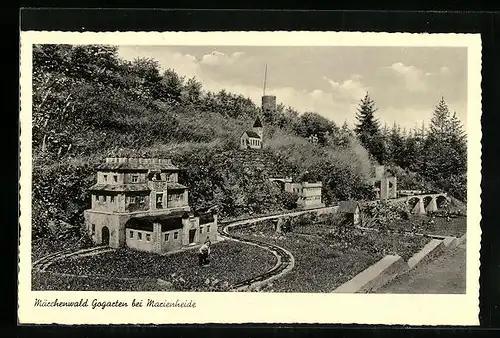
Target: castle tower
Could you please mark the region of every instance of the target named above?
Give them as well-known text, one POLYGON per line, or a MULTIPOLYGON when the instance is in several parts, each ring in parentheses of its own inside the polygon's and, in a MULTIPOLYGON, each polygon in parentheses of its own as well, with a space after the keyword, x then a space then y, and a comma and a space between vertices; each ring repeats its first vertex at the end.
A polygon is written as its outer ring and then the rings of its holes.
POLYGON ((273 114, 276 109, 276 96, 272 95, 266 95, 267 75, 267 62, 266 64, 265 71, 265 75, 263 89, 263 93, 261 106, 262 112, 264 116, 269 116, 273 114))

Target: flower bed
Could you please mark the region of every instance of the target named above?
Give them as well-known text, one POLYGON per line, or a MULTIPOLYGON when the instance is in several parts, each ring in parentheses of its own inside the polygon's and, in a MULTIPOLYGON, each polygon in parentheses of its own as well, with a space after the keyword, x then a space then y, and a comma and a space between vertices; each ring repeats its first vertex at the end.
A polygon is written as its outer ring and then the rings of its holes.
MULTIPOLYGON (((373 232, 365 232, 351 228, 334 227, 321 224, 314 224, 308 230, 311 235, 320 237, 306 237, 293 232, 281 235, 269 230, 263 230, 256 232, 250 228, 238 230, 234 233, 240 236, 278 245, 290 251, 295 256, 295 267, 291 272, 278 279, 264 290, 279 292, 330 292, 385 256, 391 254, 398 254, 406 260, 428 243, 429 239, 417 236, 410 236, 373 232)), ((300 226, 300 233, 307 232, 307 226, 300 226)))
MULTIPOLYGON (((54 263, 49 267, 48 271, 84 276, 107 277, 111 280, 118 277, 123 278, 162 279, 166 284, 179 291, 204 291, 217 285, 222 289, 230 284, 264 273, 273 267, 276 263, 276 257, 271 253, 258 247, 228 240, 212 245, 211 264, 206 267, 198 267, 197 250, 190 250, 174 254, 163 256, 155 254, 122 249, 93 256, 82 257, 54 263)), ((86 288, 85 283, 74 283, 75 287, 81 290, 86 288)), ((115 283, 111 283, 108 290, 116 290, 115 283)))

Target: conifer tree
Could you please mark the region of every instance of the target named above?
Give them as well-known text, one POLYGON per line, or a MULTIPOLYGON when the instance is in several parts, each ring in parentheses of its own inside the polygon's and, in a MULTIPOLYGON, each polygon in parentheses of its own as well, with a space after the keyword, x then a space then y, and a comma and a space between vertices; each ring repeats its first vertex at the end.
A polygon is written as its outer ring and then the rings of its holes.
POLYGON ((389 138, 390 150, 391 158, 394 163, 400 166, 404 163, 404 154, 405 146, 403 137, 401 133, 401 128, 394 123, 389 138))
POLYGON ((360 102, 356 116, 357 123, 354 130, 361 143, 375 158, 380 164, 385 163, 387 156, 387 151, 384 139, 379 126, 379 121, 375 118, 374 113, 378 110, 375 107, 375 103, 370 97, 367 92, 365 96, 360 102))

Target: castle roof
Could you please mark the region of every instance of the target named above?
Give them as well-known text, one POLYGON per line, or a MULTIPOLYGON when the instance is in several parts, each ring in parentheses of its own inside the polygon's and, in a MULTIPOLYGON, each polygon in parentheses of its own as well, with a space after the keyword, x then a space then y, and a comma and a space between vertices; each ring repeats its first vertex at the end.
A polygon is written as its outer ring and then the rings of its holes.
POLYGON ((256 128, 262 128, 263 126, 259 116, 258 115, 254 123, 253 127, 256 128))
POLYGON ((357 201, 340 201, 339 203, 339 207, 338 211, 340 212, 347 213, 355 213, 356 209, 360 206, 359 205, 357 201))
POLYGON ((135 183, 131 184, 100 184, 98 183, 89 188, 89 191, 102 191, 125 192, 129 192, 146 191, 150 191, 150 189, 147 184, 139 184, 135 183))
POLYGON ((179 229, 183 228, 182 222, 182 218, 189 218, 189 213, 185 211, 176 211, 171 213, 167 214, 133 217, 128 220, 126 224, 126 229, 132 229, 148 231, 153 231, 153 224, 158 222, 161 226, 161 232, 179 229))
POLYGON ((246 134, 245 133, 249 136, 247 137, 253 138, 261 139, 259 138, 261 138, 259 134, 258 134, 254 131, 246 131, 242 134, 246 134))
POLYGON ((124 170, 141 171, 147 171, 151 170, 154 171, 173 170, 177 171, 181 169, 173 165, 170 159, 148 158, 106 158, 106 162, 102 164, 97 167, 98 170, 107 170, 120 171, 124 170))
POLYGON ((187 189, 187 187, 179 183, 175 182, 168 182, 167 185, 167 189, 177 189, 182 190, 187 189))

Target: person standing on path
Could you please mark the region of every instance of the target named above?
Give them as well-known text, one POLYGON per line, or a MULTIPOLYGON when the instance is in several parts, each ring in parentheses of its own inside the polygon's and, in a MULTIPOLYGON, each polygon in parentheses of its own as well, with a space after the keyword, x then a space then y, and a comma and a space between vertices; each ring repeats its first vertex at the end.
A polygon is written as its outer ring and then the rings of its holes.
POLYGON ((211 243, 209 239, 207 239, 204 244, 200 247, 199 252, 199 265, 201 266, 208 265, 209 261, 208 259, 210 252, 210 247, 211 243))

